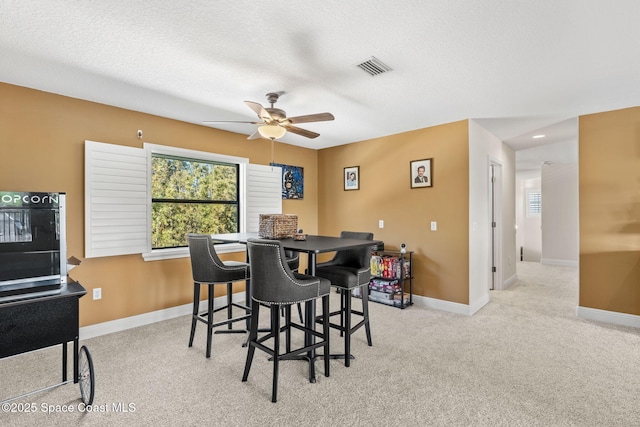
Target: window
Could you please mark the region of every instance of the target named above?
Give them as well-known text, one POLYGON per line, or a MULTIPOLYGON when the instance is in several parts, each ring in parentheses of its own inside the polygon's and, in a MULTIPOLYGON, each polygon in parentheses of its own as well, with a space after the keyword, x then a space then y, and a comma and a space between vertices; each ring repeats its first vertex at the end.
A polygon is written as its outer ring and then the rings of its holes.
MULTIPOLYGON (((190 232, 212 233, 243 232, 246 228, 246 172, 249 159, 160 145, 145 143, 144 148, 148 157, 149 170, 148 174, 149 201, 148 218, 150 233, 149 250, 142 255, 146 261, 188 256, 186 234, 190 232)), ((226 245, 220 252, 235 251, 245 249, 240 245, 226 245)))
POLYGON ((200 233, 234 233, 240 231, 239 167, 237 163, 217 162, 153 153, 151 163, 151 195, 152 199, 151 216, 151 249, 175 248, 187 246, 186 235, 191 232, 200 233))
POLYGON ((536 189, 535 190, 531 189, 526 191, 527 197, 527 216, 537 216, 541 215, 541 194, 540 190, 536 189))
MULTIPOLYGON (((249 159, 146 143, 143 148, 132 147, 85 140, 85 258, 135 254, 141 254, 146 261, 151 261, 189 256, 185 237, 188 232, 218 233, 229 232, 257 232, 259 213, 281 213, 281 171, 279 167, 248 164, 249 159)), ((219 247, 219 252, 245 251, 244 244, 226 244, 219 247)))

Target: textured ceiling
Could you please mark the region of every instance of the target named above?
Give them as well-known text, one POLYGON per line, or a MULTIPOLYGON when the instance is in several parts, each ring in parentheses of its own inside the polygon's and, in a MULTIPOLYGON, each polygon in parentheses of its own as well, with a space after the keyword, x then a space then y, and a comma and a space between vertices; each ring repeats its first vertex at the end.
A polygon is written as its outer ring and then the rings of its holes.
MULTIPOLYGON (((474 0, 390 0, 267 1, 221 0, 90 0, 5 0, 0 3, 0 81, 200 124, 207 120, 256 120, 255 114, 241 101, 253 100, 267 107, 266 92, 286 91, 276 106, 293 116, 329 111, 335 115, 336 121, 306 124, 299 126, 322 134, 315 140, 288 133, 282 142, 317 149, 472 118, 518 150, 532 147, 531 134, 546 128, 546 144, 576 138, 576 116, 640 105, 640 2, 636 0, 474 0), (394 70, 373 78, 356 66, 373 55, 394 70)), ((212 126, 248 135, 256 130, 252 124, 217 124, 212 126)))

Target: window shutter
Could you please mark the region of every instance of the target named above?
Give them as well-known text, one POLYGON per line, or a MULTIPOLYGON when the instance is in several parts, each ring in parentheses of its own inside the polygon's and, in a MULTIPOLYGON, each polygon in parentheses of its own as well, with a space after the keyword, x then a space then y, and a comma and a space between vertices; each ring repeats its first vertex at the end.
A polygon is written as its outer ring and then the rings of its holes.
POLYGON ((531 190, 527 192, 527 216, 532 216, 541 215, 542 210, 541 209, 541 192, 538 190, 531 190))
POLYGON ((149 251, 150 216, 149 209, 147 162, 147 155, 144 149, 90 141, 85 141, 85 258, 143 253, 149 251))
POLYGON ((278 214, 282 213, 282 172, 281 167, 261 165, 249 164, 247 170, 247 187, 246 232, 259 232, 259 214, 278 214))

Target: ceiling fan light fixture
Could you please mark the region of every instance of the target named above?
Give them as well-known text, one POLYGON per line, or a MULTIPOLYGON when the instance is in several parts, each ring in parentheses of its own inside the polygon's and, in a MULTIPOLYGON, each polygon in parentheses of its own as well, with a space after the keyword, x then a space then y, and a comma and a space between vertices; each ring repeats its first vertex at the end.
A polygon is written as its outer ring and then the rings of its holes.
POLYGON ((276 125, 263 125, 258 127, 258 131, 262 137, 272 140, 278 139, 282 137, 286 134, 286 129, 280 126, 276 125))
MULTIPOLYGON (((248 139, 251 140, 259 138, 264 138, 272 141, 284 137, 288 132, 308 138, 312 139, 320 136, 320 134, 293 125, 304 123, 327 121, 335 120, 334 116, 329 112, 303 115, 287 118, 285 111, 273 106, 283 92, 274 92, 266 94, 271 107, 265 108, 259 103, 251 101, 243 101, 259 118, 261 122, 249 121, 226 121, 233 123, 247 123, 255 125, 259 125, 256 131, 249 135, 248 139)), ((216 123, 211 120, 204 123, 216 123)))

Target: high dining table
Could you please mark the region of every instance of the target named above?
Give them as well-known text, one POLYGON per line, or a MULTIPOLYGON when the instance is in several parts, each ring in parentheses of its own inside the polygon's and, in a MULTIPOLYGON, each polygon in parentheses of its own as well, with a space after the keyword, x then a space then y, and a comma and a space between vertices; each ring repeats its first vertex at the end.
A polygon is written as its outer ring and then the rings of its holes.
MULTIPOLYGON (((384 242, 377 240, 370 240, 354 239, 330 236, 307 235, 306 240, 295 240, 291 238, 275 239, 280 241, 284 249, 308 254, 308 275, 315 275, 318 254, 371 246, 381 245, 384 242)), ((224 234, 211 234, 212 240, 217 243, 245 243, 252 238, 263 238, 257 233, 228 233, 224 234)), ((315 319, 315 304, 308 302, 305 305, 305 326, 310 329, 314 327, 315 319)), ((315 350, 308 353, 308 358, 310 362, 310 369, 309 376, 310 382, 315 382, 315 350)), ((248 279, 245 292, 246 296, 246 301, 249 302, 251 297, 250 290, 250 281, 248 279)), ((305 345, 311 345, 315 337, 311 334, 306 334, 305 339, 305 345)))

